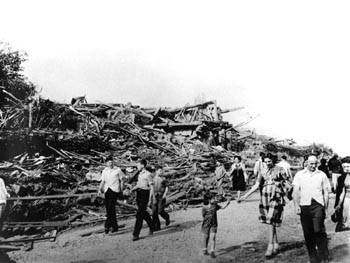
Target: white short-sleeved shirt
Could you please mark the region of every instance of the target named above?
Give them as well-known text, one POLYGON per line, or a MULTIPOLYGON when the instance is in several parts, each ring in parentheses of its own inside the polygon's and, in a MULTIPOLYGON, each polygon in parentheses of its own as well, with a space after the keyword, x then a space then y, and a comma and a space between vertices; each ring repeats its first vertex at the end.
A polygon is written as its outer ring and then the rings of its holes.
POLYGON ((311 205, 311 200, 313 199, 323 206, 325 205, 324 200, 324 192, 331 192, 331 187, 329 181, 325 173, 319 170, 312 172, 307 169, 305 169, 296 173, 293 182, 293 186, 299 189, 300 193, 300 205, 303 206, 311 205))
POLYGON ((153 184, 153 180, 151 176, 151 173, 146 170, 142 170, 139 175, 138 178, 137 184, 137 188, 145 190, 149 190, 151 185, 153 184))
POLYGON ((102 171, 101 181, 104 181, 103 192, 106 192, 108 189, 109 187, 112 191, 116 192, 120 192, 121 190, 120 183, 122 179, 123 175, 123 173, 120 168, 115 167, 111 168, 107 167, 102 171))

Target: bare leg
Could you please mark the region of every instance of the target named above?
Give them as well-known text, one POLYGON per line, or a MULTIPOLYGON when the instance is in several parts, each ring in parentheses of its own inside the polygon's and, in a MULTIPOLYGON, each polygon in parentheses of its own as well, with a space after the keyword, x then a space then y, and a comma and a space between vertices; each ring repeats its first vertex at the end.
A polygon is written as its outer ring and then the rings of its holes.
POLYGON ((205 252, 208 253, 207 248, 208 248, 209 236, 208 234, 204 234, 203 243, 203 250, 205 254, 205 252))
POLYGON ((237 192, 237 200, 239 200, 241 195, 241 191, 239 189, 237 192))
POLYGON ((210 252, 214 252, 215 251, 216 241, 216 233, 210 233, 210 237, 211 247, 210 252))
POLYGON ((274 228, 276 228, 272 225, 268 228, 270 228, 269 235, 269 242, 267 250, 265 254, 266 257, 268 257, 272 256, 273 252, 273 248, 274 234, 274 228))

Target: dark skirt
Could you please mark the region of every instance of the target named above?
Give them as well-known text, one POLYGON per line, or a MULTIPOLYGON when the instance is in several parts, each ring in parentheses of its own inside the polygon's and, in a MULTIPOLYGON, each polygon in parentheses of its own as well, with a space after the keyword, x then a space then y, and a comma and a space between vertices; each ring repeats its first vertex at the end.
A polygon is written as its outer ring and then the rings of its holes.
POLYGON ((245 191, 246 189, 246 185, 243 170, 239 169, 240 170, 234 170, 232 174, 233 175, 232 180, 232 184, 233 190, 241 191, 245 191))

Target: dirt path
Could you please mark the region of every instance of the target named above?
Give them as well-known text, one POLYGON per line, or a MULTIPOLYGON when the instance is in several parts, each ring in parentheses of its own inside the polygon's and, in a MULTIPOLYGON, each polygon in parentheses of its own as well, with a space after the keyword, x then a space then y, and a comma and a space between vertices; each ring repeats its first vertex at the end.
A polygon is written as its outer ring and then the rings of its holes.
MULTIPOLYGON (((155 262, 159 263, 174 262, 242 262, 246 263, 255 262, 307 262, 308 258, 298 217, 294 213, 292 203, 288 204, 285 209, 284 224, 278 230, 278 234, 282 252, 273 259, 265 260, 264 256, 267 240, 266 235, 268 230, 266 225, 260 224, 257 219, 258 215, 258 201, 249 201, 239 204, 233 201, 226 210, 218 211, 219 225, 217 239, 217 258, 213 259, 201 254, 201 208, 194 208, 178 211, 171 213, 171 224, 152 236, 148 236, 148 230, 145 225, 141 232, 140 240, 135 242, 131 241, 135 218, 119 222, 123 227, 117 235, 109 236, 102 233, 97 233, 87 236, 83 235, 94 230, 103 230, 102 226, 71 231, 61 234, 55 242, 49 242, 35 243, 33 250, 27 252, 21 251, 7 253, 12 262, 59 263, 65 262, 82 263, 139 262, 155 262)), ((334 262, 350 262, 350 232, 334 233, 334 223, 327 219, 327 231, 330 241, 329 246, 334 262)), ((251 198, 256 199, 257 195, 251 198)))

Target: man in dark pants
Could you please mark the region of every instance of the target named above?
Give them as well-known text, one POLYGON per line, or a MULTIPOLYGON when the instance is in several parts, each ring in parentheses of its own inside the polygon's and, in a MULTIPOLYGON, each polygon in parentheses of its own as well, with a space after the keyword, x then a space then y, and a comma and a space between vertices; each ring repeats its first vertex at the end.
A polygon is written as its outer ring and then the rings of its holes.
POLYGON ((124 174, 119 167, 114 167, 113 162, 113 157, 109 155, 106 159, 106 168, 102 171, 101 182, 98 191, 98 195, 101 195, 102 191, 105 195, 105 202, 106 208, 107 218, 105 222, 105 231, 106 235, 109 232, 114 233, 118 231, 118 225, 116 217, 116 211, 115 207, 116 207, 117 198, 122 194, 123 188, 123 180, 124 174))
POLYGON ((324 221, 327 215, 329 196, 329 192, 332 190, 328 179, 325 173, 316 169, 317 165, 317 157, 312 155, 308 157, 306 169, 299 171, 295 176, 293 182, 293 195, 296 212, 300 217, 306 244, 311 263, 316 262, 328 262, 329 256, 327 237, 324 221))
POLYGON ((162 216, 166 221, 166 225, 167 227, 170 223, 170 218, 169 214, 165 212, 166 198, 166 197, 168 190, 168 182, 162 175, 162 168, 160 165, 156 167, 156 173, 154 179, 153 177, 154 187, 154 197, 152 201, 152 218, 154 222, 156 231, 160 230, 160 222, 159 217, 158 215, 162 216))
POLYGON ((136 220, 133 233, 133 241, 139 240, 139 236, 142 226, 143 220, 146 221, 150 229, 148 234, 152 235, 154 230, 155 230, 154 223, 151 218, 147 211, 147 208, 151 201, 154 194, 153 185, 153 181, 150 172, 146 170, 147 162, 146 160, 140 160, 138 163, 138 168, 140 172, 138 176, 138 180, 136 186, 132 190, 132 191, 136 190, 136 197, 137 209, 136 220))

